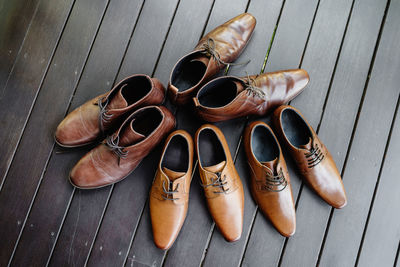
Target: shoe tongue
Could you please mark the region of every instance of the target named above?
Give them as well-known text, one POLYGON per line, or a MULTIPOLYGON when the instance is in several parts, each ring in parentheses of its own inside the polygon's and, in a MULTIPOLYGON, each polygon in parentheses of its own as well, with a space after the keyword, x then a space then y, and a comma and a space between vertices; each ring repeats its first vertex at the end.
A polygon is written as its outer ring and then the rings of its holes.
POLYGON ((278 162, 278 157, 274 159, 274 160, 266 162, 260 162, 261 164, 271 170, 271 171, 273 175, 273 170, 275 170, 277 166, 278 162))
POLYGON ((307 144, 303 145, 299 145, 299 148, 309 150, 312 148, 312 139, 313 138, 309 137, 309 140, 307 144))
POLYGON ((128 146, 138 142, 144 139, 146 137, 145 136, 135 131, 134 130, 132 127, 132 122, 135 120, 133 119, 125 128, 121 130, 120 135, 120 140, 119 144, 122 146, 128 146))
POLYGON ((202 63, 207 67, 209 63, 210 59, 206 56, 202 54, 201 54, 197 56, 191 60, 189 61, 192 62, 200 62, 202 63))
POLYGON ((121 86, 119 90, 110 98, 109 103, 107 108, 110 109, 119 109, 124 108, 128 106, 128 104, 126 100, 123 95, 123 90, 124 90, 128 89, 127 84, 125 84, 121 86))
POLYGON ((181 177, 185 175, 185 172, 177 172, 169 169, 165 167, 162 167, 163 172, 167 175, 170 180, 174 180, 181 177))
POLYGON ((246 89, 245 88, 245 87, 242 82, 236 81, 232 81, 235 83, 237 90, 237 94, 239 94, 246 89))
POLYGON ((217 172, 221 172, 225 166, 226 165, 226 161, 223 161, 215 165, 211 166, 203 167, 205 170, 216 173, 217 172))

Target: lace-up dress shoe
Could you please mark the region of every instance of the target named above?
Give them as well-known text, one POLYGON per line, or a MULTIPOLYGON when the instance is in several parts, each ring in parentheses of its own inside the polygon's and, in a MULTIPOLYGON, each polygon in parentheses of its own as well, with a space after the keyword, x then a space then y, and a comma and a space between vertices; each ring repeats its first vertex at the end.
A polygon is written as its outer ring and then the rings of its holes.
POLYGON ((193 99, 195 104, 195 109, 200 118, 206 121, 215 122, 227 120, 244 116, 251 115, 261 116, 266 114, 281 105, 288 102, 301 93, 310 80, 308 74, 305 70, 299 69, 286 70, 244 77, 240 78, 232 76, 225 76, 214 79, 206 84, 201 88, 193 99))
POLYGON ((188 207, 189 195, 193 165, 193 156, 194 150, 193 141, 189 133, 183 130, 177 130, 169 135, 166 141, 150 193, 150 211, 153 234, 154 241, 157 247, 165 250, 170 248, 173 244, 178 235, 186 217, 188 207))
POLYGON ((223 68, 236 59, 245 47, 251 36, 256 24, 255 18, 250 13, 244 13, 235 17, 216 28, 204 36, 198 43, 193 51, 180 59, 173 68, 170 77, 168 88, 168 94, 172 102, 181 105, 188 103, 200 87, 223 68))
POLYGON ((62 122, 58 125, 55 135, 55 140, 60 146, 67 147, 76 147, 86 145, 94 141, 104 134, 108 134, 113 131, 131 112, 141 107, 149 105, 157 105, 162 103, 165 95, 165 89, 158 79, 139 74, 128 77, 120 82, 111 90, 107 93, 96 97, 77 108, 67 115, 62 122))
POLYGON ((86 189, 103 187, 118 182, 130 174, 139 164, 144 157, 148 155, 153 148, 175 127, 175 119, 171 112, 166 108, 162 106, 149 106, 140 109, 131 114, 122 124, 118 130, 113 134, 107 137, 105 141, 90 151, 75 165, 70 174, 70 181, 75 187, 86 189))
POLYGON ((236 170, 227 144, 224 136, 220 129, 213 125, 207 124, 200 127, 196 133, 196 148, 199 165, 199 173, 204 190, 208 207, 212 217, 221 233, 227 241, 232 242, 240 239, 242 231, 243 221, 244 198, 243 187, 239 176, 236 170))
POLYGON ((244 145, 251 175, 251 190, 253 197, 259 208, 281 235, 287 237, 292 236, 295 232, 296 226, 295 209, 289 175, 283 155, 279 143, 272 130, 268 125, 262 122, 254 122, 247 126, 244 135, 244 145))
POLYGON ((304 179, 317 194, 330 205, 337 209, 346 206, 347 200, 344 188, 340 174, 331 155, 323 143, 322 143, 313 129, 298 110, 291 106, 281 106, 273 113, 273 120, 277 135, 281 141, 287 148, 297 165, 299 171, 304 179))

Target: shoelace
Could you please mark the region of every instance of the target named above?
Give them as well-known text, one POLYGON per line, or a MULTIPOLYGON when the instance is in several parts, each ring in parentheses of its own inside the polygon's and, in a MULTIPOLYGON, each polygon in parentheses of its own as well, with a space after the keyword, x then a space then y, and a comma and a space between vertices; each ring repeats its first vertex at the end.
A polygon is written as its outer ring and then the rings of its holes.
POLYGON ((104 128, 104 122, 108 122, 113 116, 113 114, 107 114, 107 112, 106 108, 109 102, 109 101, 108 97, 104 103, 103 104, 104 98, 100 98, 96 104, 94 105, 98 105, 100 109, 99 120, 99 124, 101 132, 104 134, 105 129, 104 128))
POLYGON ((307 157, 308 168, 312 168, 319 164, 324 158, 324 155, 318 145, 319 144, 313 144, 311 150, 310 148, 309 152, 305 153, 306 159, 307 157))
POLYGON ((215 58, 215 59, 218 63, 218 65, 222 65, 221 64, 228 67, 229 69, 229 66, 235 66, 248 64, 250 61, 250 60, 240 63, 229 63, 225 62, 221 59, 220 55, 216 50, 215 48, 216 46, 214 39, 210 38, 208 38, 207 43, 203 44, 201 48, 205 50, 204 51, 203 53, 211 57, 211 56, 215 58))
POLYGON ((279 192, 283 190, 287 187, 287 183, 288 184, 286 179, 284 176, 282 169, 280 169, 277 175, 272 175, 269 173, 267 173, 266 180, 266 189, 269 191, 275 192, 279 192), (282 186, 282 187, 278 189, 274 189, 274 187, 280 187, 278 186, 282 186))
POLYGON ((170 181, 168 184, 168 189, 165 188, 165 180, 164 180, 162 185, 163 189, 163 191, 166 195, 167 196, 162 195, 162 197, 166 200, 177 200, 180 198, 174 198, 169 196, 171 196, 175 193, 177 193, 179 188, 179 184, 176 185, 175 189, 171 189, 173 188, 173 183, 170 181))
POLYGON ((255 86, 256 83, 254 78, 250 78, 250 77, 246 71, 247 75, 247 78, 245 82, 246 90, 248 95, 250 95, 257 96, 261 98, 265 98, 265 94, 263 90, 260 88, 255 86))
POLYGON ((211 186, 215 187, 219 188, 218 187, 222 189, 222 191, 214 191, 214 193, 219 194, 227 192, 230 189, 228 188, 225 189, 224 186, 225 185, 227 184, 226 177, 226 175, 223 176, 223 178, 221 178, 221 172, 218 172, 216 173, 217 177, 215 178, 211 178, 211 183, 209 184, 201 184, 202 187, 206 188, 211 186))
POLYGON ((120 164, 120 160, 121 158, 124 159, 127 157, 128 153, 128 151, 123 151, 124 147, 120 146, 119 145, 119 136, 118 136, 114 139, 112 135, 106 138, 106 143, 105 143, 108 148, 118 156, 118 165, 120 164))

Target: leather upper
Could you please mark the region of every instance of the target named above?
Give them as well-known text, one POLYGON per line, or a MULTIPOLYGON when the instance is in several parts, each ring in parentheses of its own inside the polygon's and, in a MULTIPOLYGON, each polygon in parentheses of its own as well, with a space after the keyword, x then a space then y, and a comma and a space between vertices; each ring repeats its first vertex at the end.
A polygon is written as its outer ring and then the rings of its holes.
POLYGON ((177 237, 186 217, 188 207, 189 195, 193 166, 193 159, 194 149, 192 137, 185 130, 177 130, 170 134, 165 143, 161 158, 157 170, 150 192, 150 211, 154 241, 157 247, 161 249, 169 249, 172 245, 177 237), (187 170, 173 170, 164 166, 163 162, 167 149, 173 149, 171 139, 183 137, 187 144, 186 148, 188 157, 183 159, 187 166, 187 170))
POLYGON ((199 172, 210 213, 221 233, 227 241, 233 242, 240 239, 243 225, 244 203, 244 196, 242 183, 236 170, 227 144, 224 136, 220 129, 213 125, 205 124, 198 129, 196 133, 196 146, 197 156, 199 160, 199 172), (203 166, 200 154, 199 140, 201 133, 206 129, 213 131, 221 144, 225 154, 225 160, 213 166, 203 166))
POLYGON ((281 142, 287 147, 297 166, 300 173, 309 186, 324 200, 330 205, 336 208, 342 208, 347 204, 347 200, 345 191, 340 174, 332 157, 328 150, 318 137, 313 128, 308 123, 297 109, 291 106, 285 105, 276 109, 273 115, 273 122, 278 136, 281 142), (282 113, 291 110, 297 114, 297 119, 303 121, 307 126, 311 134, 309 142, 303 146, 294 146, 289 140, 284 129, 282 119, 282 113))
POLYGON ((252 195, 259 208, 281 234, 287 237, 292 236, 295 232, 296 226, 295 207, 291 187, 290 178, 280 145, 271 128, 263 122, 259 121, 255 121, 248 125, 245 130, 244 137, 244 147, 248 161, 251 178, 251 189, 252 195), (258 140, 254 138, 254 132, 257 127, 264 128, 262 132, 272 135, 279 150, 277 159, 266 162, 260 162, 257 158, 253 151, 259 146, 258 140))
POLYGON ((163 102, 165 94, 165 89, 158 79, 141 74, 137 74, 126 78, 121 81, 108 92, 91 99, 68 114, 58 126, 55 135, 55 139, 59 145, 67 147, 74 147, 88 144, 105 134, 112 132, 131 112, 141 107, 149 105, 157 105, 163 102))
POLYGON ((105 186, 120 181, 132 172, 139 164, 144 157, 148 155, 153 148, 175 127, 175 119, 172 113, 166 107, 160 106, 148 106, 137 110, 126 119, 115 133, 109 136, 99 145, 90 151, 75 165, 70 174, 71 183, 75 186, 81 188, 95 188, 105 186), (150 132, 145 134, 136 131, 132 124, 139 121, 139 116, 141 116, 142 123, 151 114, 157 116, 157 125, 153 128, 143 129, 143 124, 141 130, 150 132))
POLYGON ((193 96, 201 86, 227 65, 223 63, 230 63, 236 60, 243 50, 250 39, 256 24, 256 20, 250 13, 243 13, 231 19, 213 30, 204 36, 198 43, 193 51, 179 59, 172 70, 168 86, 168 94, 172 102, 181 105, 188 103, 193 96), (181 89, 175 82, 176 77, 179 73, 178 68, 186 61, 192 58, 198 58, 206 64, 206 69, 203 75, 198 82, 188 89, 181 89), (214 51, 213 56, 209 51, 214 51))
POLYGON ((254 115, 261 116, 266 114, 281 105, 288 102, 301 93, 309 81, 308 73, 302 69, 293 69, 267 73, 240 78, 232 76, 225 76, 217 78, 204 85, 193 99, 195 104, 196 113, 205 121, 214 122, 222 121, 249 115, 254 115), (235 97, 226 105, 215 107, 210 107, 202 99, 206 94, 211 95, 216 94, 222 90, 221 85, 229 82, 236 83, 236 90, 235 97))

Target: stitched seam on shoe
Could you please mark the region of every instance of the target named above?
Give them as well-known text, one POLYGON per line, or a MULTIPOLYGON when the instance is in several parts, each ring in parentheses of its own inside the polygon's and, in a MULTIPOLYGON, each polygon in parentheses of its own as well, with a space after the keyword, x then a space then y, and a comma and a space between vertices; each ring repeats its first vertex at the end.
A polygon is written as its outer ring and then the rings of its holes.
POLYGON ((86 132, 86 134, 90 134, 90 132, 85 123, 82 115, 81 108, 80 106, 79 109, 79 116, 81 123, 82 121, 83 128, 86 132))
POLYGON ((93 153, 90 153, 90 157, 93 164, 96 168, 97 169, 108 176, 108 178, 112 178, 112 176, 105 171, 99 164, 97 164, 93 156, 93 153))

